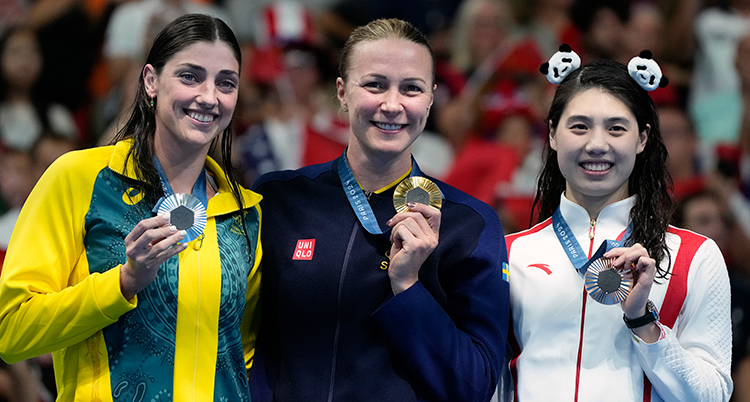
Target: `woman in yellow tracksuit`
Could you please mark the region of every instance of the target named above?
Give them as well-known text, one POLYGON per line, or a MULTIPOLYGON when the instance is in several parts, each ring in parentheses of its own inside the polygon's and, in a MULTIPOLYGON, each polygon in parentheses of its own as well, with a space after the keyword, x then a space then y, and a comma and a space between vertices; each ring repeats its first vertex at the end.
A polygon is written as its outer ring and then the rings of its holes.
POLYGON ((220 20, 202 15, 186 15, 172 22, 157 36, 143 68, 133 112, 112 146, 67 153, 52 165, 39 182, 24 207, 13 234, 0 279, 0 356, 9 363, 53 352, 59 401, 154 401, 250 401, 246 371, 252 360, 261 250, 259 195, 239 187, 229 166, 231 143, 231 120, 237 100, 240 68, 240 49, 231 30, 220 20), (224 167, 207 156, 211 147, 220 143, 224 167), (190 208, 188 220, 174 220, 190 208), (190 200, 169 209, 170 201, 190 200))

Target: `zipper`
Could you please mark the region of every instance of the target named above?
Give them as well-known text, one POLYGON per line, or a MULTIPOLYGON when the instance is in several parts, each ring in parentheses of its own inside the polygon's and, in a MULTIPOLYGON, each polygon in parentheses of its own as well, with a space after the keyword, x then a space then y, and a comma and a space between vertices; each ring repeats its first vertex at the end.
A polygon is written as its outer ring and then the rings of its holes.
MULTIPOLYGON (((575 389, 574 402, 578 402, 581 368, 582 361, 585 319, 587 300, 587 292, 584 283, 583 289, 583 293, 581 313, 581 322, 580 326, 578 350, 577 356, 575 389)), ((590 242, 588 257, 590 259, 592 255, 593 251, 595 234, 596 224, 597 223, 595 219, 591 219, 588 235, 590 242)))
POLYGON ((333 402, 335 384, 335 376, 337 360, 337 352, 341 323, 341 314, 343 286, 349 260, 357 232, 359 228, 359 223, 357 220, 354 224, 347 247, 342 267, 339 284, 337 299, 337 313, 336 326, 334 336, 332 353, 330 381, 329 386, 328 402, 333 402))

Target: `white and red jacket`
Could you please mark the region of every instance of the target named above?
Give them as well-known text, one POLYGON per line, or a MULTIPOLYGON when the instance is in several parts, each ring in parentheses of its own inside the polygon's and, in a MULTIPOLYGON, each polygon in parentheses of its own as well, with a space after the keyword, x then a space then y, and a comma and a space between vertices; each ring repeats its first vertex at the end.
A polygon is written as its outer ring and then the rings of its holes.
MULTIPOLYGON (((601 305, 585 293, 583 276, 573 266, 554 233, 550 218, 528 230, 507 236, 513 332, 516 356, 511 362, 516 401, 574 401, 578 402, 621 401, 728 401, 733 388, 730 372, 732 339, 730 315, 730 288, 725 262, 715 242, 691 231, 670 227, 666 237, 671 257, 671 275, 666 279, 658 279, 651 289, 650 297, 660 312, 661 339, 651 345, 643 342, 624 325, 621 305, 601 305)), ((595 222, 591 221, 585 209, 562 196, 560 206, 562 214, 582 248, 591 256, 605 239, 617 239, 626 230, 635 196, 603 208, 595 222)), ((670 262, 665 260, 660 263, 663 268, 670 262)))

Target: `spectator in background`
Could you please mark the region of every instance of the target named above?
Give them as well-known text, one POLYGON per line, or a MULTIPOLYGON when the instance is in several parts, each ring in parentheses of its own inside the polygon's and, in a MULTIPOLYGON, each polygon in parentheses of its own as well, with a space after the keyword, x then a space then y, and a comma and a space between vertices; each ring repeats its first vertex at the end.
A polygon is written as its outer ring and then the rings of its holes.
POLYGON ((529 104, 518 92, 494 88, 489 92, 481 95, 475 114, 477 118, 469 137, 459 153, 445 178, 446 182, 495 207, 507 233, 527 228, 530 220, 530 212, 535 188, 534 183, 541 167, 541 152, 543 143, 540 136, 541 129, 529 104))
POLYGON ((266 28, 266 32, 258 36, 263 39, 254 48, 248 67, 249 77, 254 80, 261 93, 264 113, 260 121, 239 134, 234 154, 240 163, 244 181, 248 186, 260 175, 271 171, 293 169, 334 159, 343 153, 348 136, 348 123, 337 111, 334 88, 321 84, 333 80, 334 68, 331 63, 333 58, 326 48, 320 45, 310 12, 300 2, 273 2, 264 9, 265 23, 257 22, 266 28), (269 25, 268 20, 278 21, 269 25))
POLYGON ((703 187, 704 183, 704 170, 709 169, 708 162, 701 157, 700 150, 700 140, 694 130, 688 114, 678 106, 670 105, 663 105, 658 107, 660 125, 663 141, 668 151, 667 168, 672 178, 674 185, 674 195, 678 199, 703 187))
POLYGON ((453 29, 452 64, 462 75, 465 83, 450 101, 436 104, 437 130, 444 135, 456 152, 460 152, 471 131, 476 131, 476 125, 482 118, 480 114, 484 98, 500 92, 502 97, 522 97, 534 107, 538 105, 538 96, 547 85, 543 78, 538 75, 538 67, 543 61, 533 39, 522 34, 519 30, 513 10, 507 0, 467 0, 461 6, 453 29))
POLYGON ((689 100, 689 111, 695 124, 696 131, 704 144, 711 148, 720 143, 734 144, 739 140, 743 113, 743 94, 750 90, 748 83, 750 68, 750 43, 746 38, 750 30, 750 0, 728 0, 726 7, 708 7, 698 13, 694 22, 694 35, 697 41, 689 100))
MULTIPOLYGON (((28 0, 27 24, 37 32, 41 51, 45 62, 40 77, 40 82, 50 100, 64 106, 72 112, 83 136, 87 139, 88 127, 87 120, 88 110, 91 100, 88 84, 93 65, 100 48, 105 17, 101 14, 95 15, 91 11, 94 7, 86 7, 92 0, 28 0)), ((124 0, 106 0, 116 4, 124 0)))
POLYGON ((635 55, 625 52, 624 40, 626 29, 630 16, 631 0, 575 0, 570 10, 570 14, 574 24, 580 32, 581 51, 578 52, 583 63, 600 59, 606 59, 615 60, 627 64, 629 59, 635 55))
POLYGON ((43 62, 35 33, 31 29, 19 27, 8 31, 0 41, 0 142, 8 147, 28 151, 36 140, 46 131, 52 131, 60 133, 71 139, 77 139, 78 129, 68 109, 61 105, 50 102, 47 90, 39 81, 43 62))
POLYGON ((552 54, 557 51, 560 44, 565 43, 576 49, 581 48, 580 41, 580 32, 573 23, 571 16, 571 8, 576 0, 534 0, 525 2, 520 19, 523 23, 530 31, 540 49, 543 54, 552 54))

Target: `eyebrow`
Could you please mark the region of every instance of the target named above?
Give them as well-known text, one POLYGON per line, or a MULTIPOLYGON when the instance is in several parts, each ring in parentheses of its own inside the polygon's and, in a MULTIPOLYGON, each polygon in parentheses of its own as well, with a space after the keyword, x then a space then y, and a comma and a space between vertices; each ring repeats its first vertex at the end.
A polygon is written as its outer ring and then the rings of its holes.
MULTIPOLYGON (((607 124, 620 124, 627 125, 631 122, 627 118, 618 116, 607 118, 603 121, 607 124)), ((584 115, 572 115, 565 121, 582 121, 589 124, 593 122, 593 120, 591 117, 584 115)))
MULTIPOLYGON (((364 74, 363 78, 369 78, 367 77, 377 78, 381 79, 388 80, 388 77, 384 75, 375 73, 364 74)), ((418 81, 427 84, 427 83, 424 79, 417 77, 407 77, 409 78, 405 78, 401 81, 418 81)))
MULTIPOLYGON (((182 63, 181 66, 186 66, 192 69, 200 71, 205 73, 207 71, 204 67, 190 63, 182 63)), ((239 73, 233 70, 227 69, 219 71, 219 75, 233 75, 238 77, 239 73)))

